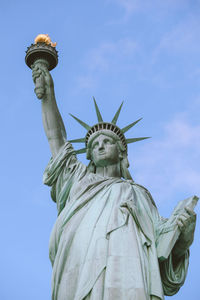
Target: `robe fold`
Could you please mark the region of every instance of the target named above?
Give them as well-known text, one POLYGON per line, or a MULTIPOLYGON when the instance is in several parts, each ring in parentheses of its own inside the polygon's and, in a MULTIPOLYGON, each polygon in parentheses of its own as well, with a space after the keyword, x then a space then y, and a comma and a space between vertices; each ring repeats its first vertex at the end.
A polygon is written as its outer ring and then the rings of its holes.
POLYGON ((174 269, 171 253, 167 260, 159 263, 156 250, 156 242, 157 236, 161 230, 165 220, 159 216, 156 206, 149 192, 143 187, 130 180, 125 180, 118 178, 104 177, 88 172, 87 167, 77 160, 73 147, 67 142, 55 158, 50 160, 44 174, 44 183, 52 187, 51 192, 52 199, 57 203, 58 216, 50 237, 49 253, 53 268, 52 279, 52 300, 143 300, 164 299, 164 294, 169 295, 175 294, 184 282, 186 276, 188 264, 188 252, 184 255, 174 269))

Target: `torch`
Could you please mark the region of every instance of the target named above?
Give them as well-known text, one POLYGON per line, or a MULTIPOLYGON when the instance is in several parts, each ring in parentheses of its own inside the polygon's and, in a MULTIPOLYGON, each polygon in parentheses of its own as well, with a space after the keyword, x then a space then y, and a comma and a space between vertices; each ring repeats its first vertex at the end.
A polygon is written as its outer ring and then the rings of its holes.
MULTIPOLYGON (((25 61, 28 67, 32 69, 33 65, 36 66, 45 65, 49 71, 50 71, 55 68, 58 62, 58 53, 55 47, 57 43, 52 43, 50 37, 46 34, 39 34, 35 39, 35 43, 28 47, 26 52, 25 61)), ((42 74, 37 78, 36 77, 35 86, 35 92, 37 92, 38 98, 42 99, 45 93, 45 87, 44 78, 42 74)))

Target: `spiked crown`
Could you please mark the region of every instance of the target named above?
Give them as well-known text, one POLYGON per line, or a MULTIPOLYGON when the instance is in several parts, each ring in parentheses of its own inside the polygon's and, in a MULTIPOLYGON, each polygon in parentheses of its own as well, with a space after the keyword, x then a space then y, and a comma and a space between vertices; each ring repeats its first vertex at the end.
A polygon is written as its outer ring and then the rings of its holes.
POLYGON ((86 138, 82 138, 71 140, 70 141, 70 142, 75 143, 85 143, 85 148, 80 149, 75 151, 78 154, 87 152, 87 148, 90 141, 97 133, 109 132, 113 134, 120 140, 126 151, 127 153, 127 144, 132 143, 143 140, 148 138, 150 137, 143 137, 126 139, 124 135, 125 131, 126 132, 139 122, 142 118, 141 118, 121 129, 116 125, 119 116, 123 103, 123 101, 116 113, 111 122, 104 122, 99 109, 96 102, 95 98, 93 97, 96 112, 98 121, 98 123, 92 126, 89 125, 79 119, 73 115, 69 114, 80 124, 88 131, 85 137, 86 138))

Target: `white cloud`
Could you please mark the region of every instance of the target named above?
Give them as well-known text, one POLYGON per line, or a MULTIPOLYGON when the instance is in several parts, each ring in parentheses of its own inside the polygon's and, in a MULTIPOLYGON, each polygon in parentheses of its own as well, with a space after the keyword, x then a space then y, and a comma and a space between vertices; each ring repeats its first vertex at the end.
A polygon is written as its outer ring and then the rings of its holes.
POLYGON ((119 73, 123 68, 132 68, 132 60, 134 59, 134 55, 138 49, 138 45, 133 39, 129 38, 125 38, 114 42, 113 41, 103 42, 97 47, 91 50, 87 55, 84 60, 85 69, 87 74, 81 74, 78 78, 78 86, 81 88, 91 88, 95 86, 95 79, 97 75, 101 72, 107 73, 112 69, 119 73))
MULTIPOLYGON (((137 40, 137 36, 131 36, 131 32, 128 37, 120 39, 116 41, 106 41, 102 42, 96 47, 90 50, 84 58, 85 74, 81 74, 78 79, 78 86, 82 88, 91 88, 96 86, 97 76, 100 72, 106 73, 114 69, 118 73, 126 69, 134 68, 134 72, 140 80, 148 81, 159 87, 172 87, 174 82, 168 75, 169 72, 173 74, 177 71, 174 59, 178 61, 183 70, 182 75, 193 79, 199 79, 199 67, 195 66, 194 59, 196 59, 200 51, 200 36, 199 32, 200 22, 199 16, 191 9, 190 13, 184 12, 181 18, 173 19, 173 26, 168 26, 169 30, 162 30, 162 36, 158 34, 154 44, 144 43, 139 45, 137 40), (160 69, 160 60, 165 67, 160 69)), ((188 0, 169 0, 163 1, 157 0, 153 1, 141 0, 107 0, 111 3, 114 3, 121 6, 124 10, 127 16, 142 10, 153 19, 160 17, 161 19, 163 14, 168 14, 168 18, 171 11, 180 11, 189 4, 188 0)), ((165 22, 162 20, 161 24, 165 22)), ((160 24, 159 22, 155 24, 160 24)))
POLYGON ((173 23, 173 26, 167 27, 171 29, 163 31, 161 36, 157 36, 155 43, 152 48, 147 48, 146 45, 141 47, 141 51, 143 59, 140 64, 140 71, 137 75, 141 80, 148 81, 159 87, 172 88, 174 84, 174 75, 177 74, 177 80, 186 80, 190 83, 195 80, 199 81, 200 70, 199 66, 196 62, 198 60, 200 49, 200 31, 199 33, 200 21, 199 16, 194 12, 191 14, 186 14, 179 20, 173 23), (172 77, 168 76, 172 73, 172 77))
POLYGON ((185 18, 175 26, 168 32, 164 34, 155 50, 154 55, 156 57, 160 54, 165 52, 171 55, 187 55, 198 54, 200 50, 200 35, 199 31, 200 21, 198 14, 197 17, 194 13, 188 17, 185 18))
POLYGON ((107 3, 112 3, 117 5, 120 6, 123 10, 123 14, 121 19, 116 21, 118 22, 116 23, 124 22, 128 21, 135 13, 142 12, 148 13, 150 17, 154 19, 158 19, 169 16, 173 11, 180 11, 188 8, 190 1, 191 0, 153 0, 155 1, 147 0, 106 0, 109 2, 107 3))
POLYGON ((88 55, 87 60, 87 64, 89 68, 91 71, 98 70, 104 70, 102 71, 108 70, 111 66, 112 65, 119 65, 119 62, 123 62, 121 61, 127 59, 127 57, 132 57, 136 50, 137 50, 138 46, 135 41, 129 38, 125 38, 119 40, 115 42, 110 41, 108 42, 104 42, 98 47, 92 50, 91 51, 88 55))
POLYGON ((173 196, 176 192, 181 191, 186 194, 191 195, 200 193, 200 125, 194 125, 189 121, 186 113, 176 115, 174 119, 164 126, 163 137, 158 140, 152 139, 151 143, 145 146, 136 158, 130 153, 129 156, 130 163, 135 161, 133 172, 135 171, 135 175, 136 181, 147 186, 151 186, 151 190, 158 200, 166 200, 173 196))
POLYGON ((114 2, 118 3, 123 8, 125 12, 125 17, 128 17, 134 12, 141 6, 141 4, 139 0, 114 0, 114 2))
POLYGON ((95 85, 95 80, 93 76, 87 75, 85 76, 79 76, 78 79, 78 85, 80 89, 90 89, 90 88, 95 86, 96 84, 95 85))

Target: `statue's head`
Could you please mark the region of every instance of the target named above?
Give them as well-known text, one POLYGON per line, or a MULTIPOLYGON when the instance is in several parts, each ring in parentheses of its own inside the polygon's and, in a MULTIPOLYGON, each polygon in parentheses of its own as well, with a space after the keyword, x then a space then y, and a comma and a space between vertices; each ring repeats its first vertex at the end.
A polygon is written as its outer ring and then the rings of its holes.
POLYGON ((121 177, 128 179, 132 179, 130 174, 128 170, 129 165, 127 157, 127 144, 130 143, 142 140, 148 137, 125 139, 124 133, 142 119, 140 119, 121 129, 116 125, 117 120, 121 110, 122 104, 115 115, 111 123, 105 122, 103 120, 97 105, 95 99, 94 100, 95 106, 99 124, 98 122, 95 126, 90 126, 72 115, 80 124, 88 130, 85 138, 75 140, 71 140, 71 142, 84 142, 86 147, 82 149, 76 151, 76 153, 80 153, 87 152, 87 158, 90 162, 88 167, 91 172, 95 172, 96 167, 102 167, 111 165, 115 164, 119 164, 121 172, 121 177))
POLYGON ((129 165, 127 157, 127 153, 126 149, 122 143, 118 136, 111 132, 107 131, 97 132, 90 140, 87 147, 87 157, 90 161, 88 168, 90 171, 95 173, 97 167, 109 167, 109 165, 116 165, 120 168, 121 176, 126 179, 132 179, 130 174, 128 170, 129 165))
POLYGON ((120 162, 123 158, 123 153, 125 150, 121 142, 117 136, 109 132, 104 131, 106 132, 98 132, 91 140, 87 147, 87 158, 93 162, 96 167, 101 167, 116 164, 120 162))

